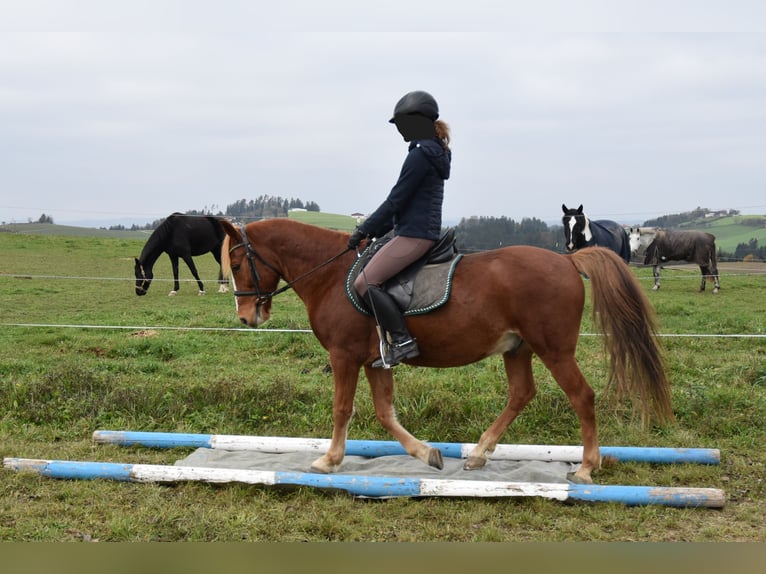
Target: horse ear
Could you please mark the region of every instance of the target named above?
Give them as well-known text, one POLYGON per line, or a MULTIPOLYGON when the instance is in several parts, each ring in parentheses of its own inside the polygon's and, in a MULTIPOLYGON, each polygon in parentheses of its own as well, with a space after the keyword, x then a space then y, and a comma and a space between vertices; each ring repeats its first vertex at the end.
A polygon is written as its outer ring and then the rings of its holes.
POLYGON ((581 203, 577 210, 578 215, 583 213, 583 206, 581 203))
POLYGON ((562 203, 562 209, 565 214, 568 212, 568 209, 565 204, 562 203))
POLYGON ((222 218, 219 222, 225 233, 234 239, 239 240, 240 238, 240 233, 236 227, 232 223, 222 218))

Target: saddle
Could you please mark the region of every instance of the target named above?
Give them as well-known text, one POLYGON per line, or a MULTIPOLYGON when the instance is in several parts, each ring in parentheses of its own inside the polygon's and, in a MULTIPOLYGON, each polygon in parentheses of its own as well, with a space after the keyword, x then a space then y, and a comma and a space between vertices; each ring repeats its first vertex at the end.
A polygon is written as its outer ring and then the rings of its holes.
MULTIPOLYGON (((443 305, 449 298, 455 267, 462 257, 457 248, 454 228, 444 233, 431 249, 421 258, 384 283, 382 288, 389 293, 405 315, 424 314, 443 305)), ((394 237, 390 233, 370 243, 353 264, 346 278, 345 288, 347 296, 356 309, 366 315, 372 314, 353 286, 356 278, 377 251, 394 237)))

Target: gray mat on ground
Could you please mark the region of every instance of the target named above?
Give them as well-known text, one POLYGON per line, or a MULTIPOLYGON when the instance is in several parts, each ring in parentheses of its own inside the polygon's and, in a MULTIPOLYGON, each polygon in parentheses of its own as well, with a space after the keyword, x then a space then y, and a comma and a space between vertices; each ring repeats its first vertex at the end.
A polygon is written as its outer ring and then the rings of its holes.
MULTIPOLYGON (((520 482, 567 483, 566 473, 575 471, 580 464, 558 462, 490 460, 483 469, 468 471, 463 469, 464 460, 444 457, 444 468, 440 470, 431 467, 412 457, 404 455, 395 455, 372 458, 357 456, 346 456, 338 474, 439 479, 520 482)), ((310 472, 311 463, 321 454, 315 452, 297 452, 277 454, 252 451, 232 451, 204 448, 199 448, 184 459, 176 461, 175 466, 185 466, 275 471, 310 472)))

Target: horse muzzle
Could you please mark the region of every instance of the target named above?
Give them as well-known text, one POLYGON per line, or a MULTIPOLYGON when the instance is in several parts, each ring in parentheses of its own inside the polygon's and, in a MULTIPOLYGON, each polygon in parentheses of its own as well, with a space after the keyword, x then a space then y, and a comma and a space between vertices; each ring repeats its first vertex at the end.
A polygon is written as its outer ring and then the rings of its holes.
POLYGON ((243 313, 244 309, 240 305, 239 312, 239 316, 240 322, 244 325, 252 328, 256 328, 266 322, 270 317, 270 310, 265 308, 261 303, 254 305, 254 310, 250 313, 243 313))

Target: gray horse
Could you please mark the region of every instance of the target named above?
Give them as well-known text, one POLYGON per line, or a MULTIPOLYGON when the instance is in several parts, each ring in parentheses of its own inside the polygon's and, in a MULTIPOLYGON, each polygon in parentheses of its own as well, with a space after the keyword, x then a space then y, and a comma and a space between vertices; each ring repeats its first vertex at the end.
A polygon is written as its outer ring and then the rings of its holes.
POLYGON ((646 248, 644 263, 653 265, 654 285, 653 290, 658 290, 660 286, 660 275, 659 270, 662 263, 670 261, 687 261, 699 265, 702 276, 700 290, 704 292, 706 285, 706 280, 711 277, 714 282, 713 293, 718 293, 720 286, 717 265, 717 259, 715 241, 715 236, 709 233, 698 231, 682 231, 643 227, 631 227, 629 233, 631 252, 637 254, 642 247, 646 248))

